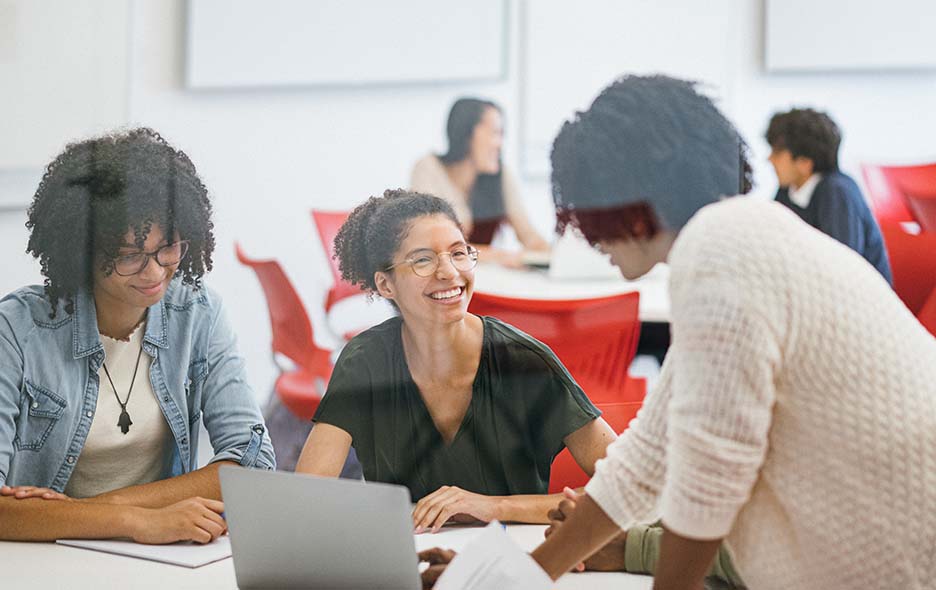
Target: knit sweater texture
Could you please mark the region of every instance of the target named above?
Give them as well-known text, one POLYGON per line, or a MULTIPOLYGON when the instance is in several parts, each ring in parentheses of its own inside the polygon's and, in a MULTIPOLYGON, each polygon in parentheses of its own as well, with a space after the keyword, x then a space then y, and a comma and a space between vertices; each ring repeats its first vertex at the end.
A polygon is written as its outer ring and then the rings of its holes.
POLYGON ((932 588, 936 581, 936 342, 895 295, 884 278, 861 255, 802 222, 780 204, 739 196, 705 207, 682 229, 671 252, 672 343, 657 385, 628 429, 612 444, 585 490, 621 528, 662 517, 664 525, 681 536, 697 539, 725 539, 743 579, 753 589, 932 588))

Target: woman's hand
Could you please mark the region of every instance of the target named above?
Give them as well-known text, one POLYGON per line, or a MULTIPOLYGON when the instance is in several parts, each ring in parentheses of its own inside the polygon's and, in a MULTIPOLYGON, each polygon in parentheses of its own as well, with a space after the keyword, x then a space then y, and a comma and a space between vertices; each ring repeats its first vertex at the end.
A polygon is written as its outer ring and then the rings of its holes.
MULTIPOLYGON (((576 565, 573 571, 602 571, 606 572, 625 571, 625 556, 626 532, 622 532, 614 538, 606 545, 584 561, 576 565)), ((576 508, 576 503, 581 495, 567 487, 562 490, 565 497, 556 508, 547 513, 551 523, 544 533, 547 537, 560 528, 576 508)))
POLYGON ((0 486, 0 496, 9 496, 17 499, 38 498, 49 500, 56 500, 73 501, 73 498, 49 488, 33 486, 5 486, 0 486))
POLYGON ((417 534, 431 530, 435 534, 450 518, 460 522, 471 522, 475 520, 488 522, 497 518, 496 509, 499 503, 499 498, 469 492, 454 486, 443 486, 436 491, 422 498, 416 505, 413 512, 414 529, 417 534))
POLYGON ((456 555, 455 551, 438 548, 432 548, 418 553, 418 561, 429 563, 429 567, 421 573, 422 586, 424 590, 428 590, 432 588, 447 566, 456 555))
POLYGON ((135 542, 147 544, 166 544, 181 541, 192 541, 204 544, 212 541, 226 532, 226 523, 221 515, 224 509, 223 502, 196 497, 187 499, 160 509, 135 509, 131 521, 129 535, 135 542))

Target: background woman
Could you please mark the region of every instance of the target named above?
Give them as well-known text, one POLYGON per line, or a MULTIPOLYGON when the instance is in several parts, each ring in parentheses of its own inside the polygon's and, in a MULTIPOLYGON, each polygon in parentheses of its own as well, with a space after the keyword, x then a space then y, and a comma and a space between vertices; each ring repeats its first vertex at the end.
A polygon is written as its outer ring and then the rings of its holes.
POLYGON ((536 231, 529 222, 513 174, 502 165, 503 121, 501 110, 495 103, 477 98, 460 98, 453 104, 447 121, 448 151, 441 155, 428 154, 414 166, 411 178, 411 190, 441 197, 451 204, 471 244, 479 248, 483 260, 491 260, 509 266, 520 266, 523 262, 521 253, 489 248, 495 233, 504 222, 511 225, 525 250, 547 252, 550 246, 536 231))
POLYGON ((224 532, 217 468, 224 463, 273 469, 273 451, 218 296, 201 285, 204 274, 211 269, 214 244, 209 196, 190 159, 150 129, 136 129, 71 144, 48 166, 29 211, 29 251, 39 259, 46 285, 23 288, 0 299, 0 506, 0 540, 128 537, 143 543, 208 542, 224 532), (208 429, 215 454, 208 466, 196 466, 199 423, 208 429))
POLYGON ((482 520, 543 522, 558 498, 546 496, 552 460, 566 445, 583 470, 589 473, 615 435, 552 352, 546 346, 496 319, 472 315, 466 311, 472 294, 477 253, 466 241, 451 205, 437 197, 403 191, 387 191, 382 198, 372 198, 354 210, 336 238, 335 246, 344 278, 391 301, 401 314, 357 336, 343 349, 297 466, 298 472, 337 477, 352 443, 361 462, 366 480, 406 485, 416 505, 413 517, 416 530, 436 529, 453 517, 482 520))

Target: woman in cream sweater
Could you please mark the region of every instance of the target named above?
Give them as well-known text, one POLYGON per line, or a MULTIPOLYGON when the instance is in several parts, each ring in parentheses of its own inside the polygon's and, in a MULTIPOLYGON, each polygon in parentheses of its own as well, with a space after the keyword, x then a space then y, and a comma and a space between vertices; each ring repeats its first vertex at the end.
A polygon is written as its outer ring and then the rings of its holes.
POLYGON ((554 579, 635 523, 662 519, 664 529, 654 588, 697 588, 723 539, 742 577, 750 588, 932 588, 936 567, 936 342, 897 298, 885 279, 859 254, 809 226, 779 204, 742 197, 722 198, 746 190, 749 173, 744 145, 734 128, 691 83, 661 76, 622 78, 603 91, 588 110, 564 125, 553 146, 553 192, 561 224, 575 225, 593 245, 608 253, 627 278, 636 278, 664 259, 671 264, 672 343, 659 382, 630 428, 611 446, 582 497, 562 507, 565 517, 533 556, 554 579))

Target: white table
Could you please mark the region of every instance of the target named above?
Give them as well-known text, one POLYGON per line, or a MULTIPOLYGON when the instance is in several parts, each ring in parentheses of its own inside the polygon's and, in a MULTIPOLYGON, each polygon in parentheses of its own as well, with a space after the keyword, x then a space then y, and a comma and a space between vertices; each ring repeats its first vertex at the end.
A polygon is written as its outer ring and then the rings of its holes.
POLYGON ((670 322, 670 304, 668 290, 669 268, 665 265, 659 264, 648 274, 636 281, 628 281, 622 278, 592 279, 554 279, 545 270, 518 270, 490 264, 479 264, 475 272, 475 292, 495 295, 543 300, 556 299, 578 299, 607 296, 636 291, 640 292, 639 318, 644 322, 670 322))
MULTIPOLYGON (((198 568, 192 569, 48 543, 26 543, 0 542, 0 576, 4 588, 66 588, 78 590, 107 588, 117 590, 145 589, 176 590, 186 588, 213 589, 236 589, 233 561, 228 559, 198 568)), ((652 585, 651 577, 621 573, 595 573, 567 574, 557 582, 556 588, 570 590, 576 589, 609 590, 649 590, 652 585)), ((418 549, 444 545, 458 550, 476 534, 481 531, 480 527, 454 527, 433 535, 416 535, 416 545, 418 549)), ((545 525, 509 525, 508 534, 524 549, 531 550, 542 542, 545 525)))

